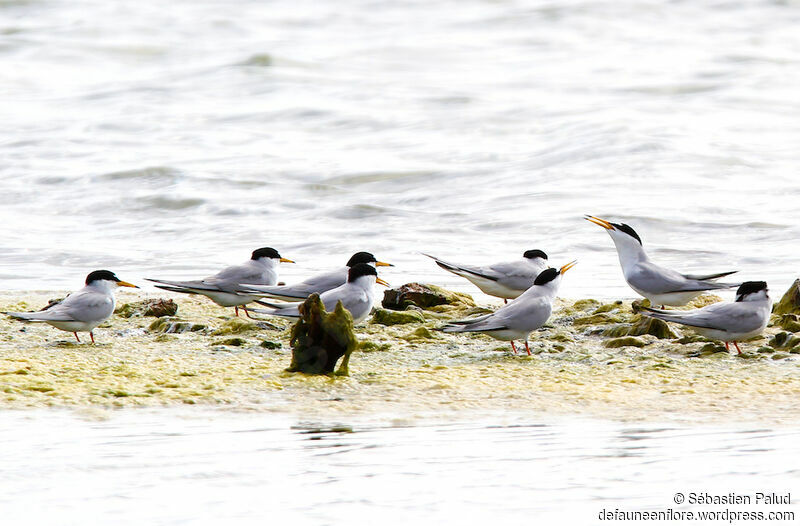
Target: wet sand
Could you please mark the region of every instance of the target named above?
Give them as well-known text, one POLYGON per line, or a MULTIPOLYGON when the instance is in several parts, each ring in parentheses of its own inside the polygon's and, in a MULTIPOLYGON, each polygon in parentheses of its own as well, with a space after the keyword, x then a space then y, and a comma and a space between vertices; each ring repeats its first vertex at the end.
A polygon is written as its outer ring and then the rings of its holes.
MULTIPOLYGON (((73 335, 42 324, 28 324, 2 317, 0 321, 0 408, 58 407, 85 410, 201 404, 236 410, 279 412, 307 416, 366 416, 373 414, 404 416, 454 415, 458 412, 496 414, 504 411, 583 415, 624 420, 727 421, 763 421, 777 424, 797 422, 800 410, 796 401, 800 393, 800 347, 779 348, 773 338, 784 329, 770 326, 762 337, 743 345, 743 356, 724 352, 724 348, 673 326, 680 339, 660 339, 652 335, 638 336, 628 342, 638 346, 606 347, 612 338, 600 332, 629 325, 634 316, 629 302, 602 304, 593 300, 560 300, 548 325, 532 336, 532 356, 512 353, 509 345, 481 335, 452 335, 432 331, 444 320, 475 311, 466 306, 437 308, 422 312, 425 321, 391 326, 367 323, 355 328, 363 347, 352 354, 349 376, 313 376, 284 372, 291 360, 288 321, 269 319, 279 330, 247 320, 233 318, 233 309, 222 309, 204 298, 173 296, 180 306, 176 318, 122 317, 116 315, 95 330, 96 343, 76 343, 73 335)), ((30 310, 42 307, 59 293, 0 294, 0 310, 30 310)), ((165 295, 120 292, 117 306, 165 295)))

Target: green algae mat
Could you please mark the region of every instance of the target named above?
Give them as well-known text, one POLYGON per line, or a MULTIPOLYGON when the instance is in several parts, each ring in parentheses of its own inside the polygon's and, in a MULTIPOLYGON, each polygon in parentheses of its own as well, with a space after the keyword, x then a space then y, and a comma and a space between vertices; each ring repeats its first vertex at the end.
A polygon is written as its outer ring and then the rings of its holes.
MULTIPOLYGON (((723 345, 703 339, 688 330, 656 324, 632 311, 631 302, 602 303, 594 300, 559 300, 549 323, 531 337, 532 356, 511 354, 510 346, 481 335, 449 335, 436 331, 446 320, 487 311, 469 302, 398 312, 381 311, 355 331, 359 342, 350 359, 349 376, 316 376, 287 372, 293 356, 289 344, 291 322, 275 318, 258 321, 232 317, 232 310, 218 307, 204 298, 174 297, 179 309, 172 317, 145 316, 131 305, 138 301, 163 297, 159 294, 121 293, 118 297, 118 313, 94 331, 98 344, 76 343, 72 335, 42 324, 26 324, 3 317, 0 323, 0 406, 7 408, 50 407, 75 408, 157 406, 204 404, 241 410, 278 411, 307 415, 380 413, 402 415, 505 410, 588 415, 626 419, 758 419, 776 423, 796 421, 800 414, 796 401, 800 393, 800 328, 796 313, 775 314, 764 336, 744 344, 742 356, 726 353, 723 345)), ((56 293, 1 294, 0 310, 31 310, 44 306, 56 293)), ((693 306, 716 300, 702 297, 693 306)))

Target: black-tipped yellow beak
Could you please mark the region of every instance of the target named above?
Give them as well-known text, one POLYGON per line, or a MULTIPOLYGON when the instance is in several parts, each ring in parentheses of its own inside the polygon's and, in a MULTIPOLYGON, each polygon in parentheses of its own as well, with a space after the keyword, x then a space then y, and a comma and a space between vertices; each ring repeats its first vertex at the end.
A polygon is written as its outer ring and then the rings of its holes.
POLYGON ((587 215, 585 218, 587 220, 608 230, 615 230, 615 227, 609 222, 605 220, 592 216, 587 215))
POLYGON ((564 274, 565 272, 573 267, 577 264, 577 260, 575 260, 561 267, 559 271, 560 274, 564 274))
POLYGON ((379 277, 376 278, 376 283, 383 285, 387 287, 390 287, 390 284, 384 280, 379 277))
POLYGON ((128 282, 122 281, 118 281, 117 284, 118 286, 134 288, 141 288, 137 286, 128 282))
POLYGON ((375 266, 386 266, 391 267, 395 266, 393 264, 380 261, 375 262, 375 266))
POLYGON ((281 257, 279 261, 283 263, 294 263, 296 262, 287 258, 281 257))

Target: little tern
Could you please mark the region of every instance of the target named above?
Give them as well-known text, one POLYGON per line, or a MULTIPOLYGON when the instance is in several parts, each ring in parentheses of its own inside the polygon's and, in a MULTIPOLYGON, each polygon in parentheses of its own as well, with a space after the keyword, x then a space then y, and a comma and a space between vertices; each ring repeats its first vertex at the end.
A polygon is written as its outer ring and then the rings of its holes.
POLYGON ((115 289, 120 286, 125 287, 140 288, 135 285, 121 280, 112 272, 107 270, 96 270, 88 274, 83 288, 70 294, 58 303, 53 304, 38 312, 5 312, 9 316, 19 319, 32 322, 43 322, 62 330, 73 333, 79 343, 78 332, 89 332, 92 343, 94 343, 93 330, 113 314, 116 305, 114 293, 115 289))
MULTIPOLYGON (((279 262, 294 263, 292 260, 282 257, 275 249, 268 247, 256 249, 251 255, 251 259, 239 265, 227 267, 214 275, 200 280, 182 281, 175 281, 147 278, 145 280, 157 283, 155 287, 174 292, 205 295, 220 306, 227 307, 233 306, 238 317, 239 307, 257 300, 259 296, 241 294, 236 291, 244 284, 275 285, 277 281, 277 266, 279 262)), ((242 307, 247 315, 248 309, 242 307)))
POLYGON ((368 252, 358 252, 353 254, 344 267, 310 277, 303 281, 292 285, 272 286, 245 284, 238 292, 255 296, 272 298, 292 302, 304 301, 309 295, 315 293, 320 294, 340 286, 347 282, 349 269, 360 263, 365 263, 374 266, 393 266, 392 264, 376 260, 374 255, 368 252))
MULTIPOLYGON (((382 285, 389 286, 387 282, 378 277, 375 267, 365 263, 359 263, 350 268, 348 275, 348 281, 344 284, 320 294, 320 298, 326 310, 330 313, 340 300, 344 308, 350 312, 356 325, 367 318, 372 309, 375 299, 374 285, 378 283, 382 285)), ((250 309, 254 312, 292 318, 299 318, 299 303, 293 303, 282 305, 271 304, 263 302, 271 308, 267 309, 250 309)))
POLYGON ((749 281, 741 284, 737 290, 735 301, 714 303, 705 307, 689 311, 666 311, 658 309, 646 308, 643 314, 660 320, 682 324, 709 338, 723 341, 729 351, 729 342, 733 342, 739 354, 742 352, 737 343, 761 334, 766 327, 771 313, 772 301, 768 294, 767 284, 763 281, 749 281))
POLYGON ((496 339, 511 342, 512 350, 518 352, 513 340, 524 340, 527 354, 531 354, 528 343, 530 333, 544 325, 552 313, 552 308, 563 274, 575 265, 574 261, 563 266, 558 270, 551 268, 546 269, 537 276, 532 286, 516 299, 501 307, 493 313, 470 319, 450 322, 441 329, 445 332, 479 332, 489 335, 496 339))
POLYGON ((735 271, 704 275, 683 274, 660 266, 652 262, 644 251, 641 239, 635 231, 627 224, 614 223, 592 216, 586 215, 585 219, 606 229, 614 242, 625 280, 634 291, 649 300, 651 305, 672 306, 682 306, 704 292, 731 288, 740 285, 736 283, 717 283, 712 281, 733 274, 735 271))
POLYGON ((502 262, 484 266, 476 266, 451 263, 428 254, 422 254, 432 259, 442 268, 452 273, 465 278, 474 284, 485 294, 501 298, 506 302, 510 299, 515 299, 532 286, 537 276, 548 267, 547 260, 547 254, 541 250, 527 250, 520 259, 514 261, 502 262))

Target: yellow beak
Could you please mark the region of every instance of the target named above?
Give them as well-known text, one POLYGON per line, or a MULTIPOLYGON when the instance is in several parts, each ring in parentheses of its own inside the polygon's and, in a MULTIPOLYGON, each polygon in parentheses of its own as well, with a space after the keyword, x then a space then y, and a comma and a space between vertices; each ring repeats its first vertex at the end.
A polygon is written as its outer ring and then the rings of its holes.
POLYGON ((285 263, 295 263, 294 261, 287 258, 281 257, 279 261, 285 263))
POLYGON ((117 284, 118 286, 135 288, 139 288, 139 287, 135 285, 128 282, 122 281, 118 281, 117 284))
POLYGON ((376 278, 376 283, 383 285, 387 287, 390 287, 390 284, 384 280, 379 277, 376 278))
POLYGON ((573 267, 577 264, 577 260, 575 260, 561 267, 559 271, 560 274, 564 274, 565 272, 573 267))
POLYGON ((592 216, 587 215, 585 218, 587 220, 608 230, 615 230, 615 227, 609 222, 605 220, 592 216))
POLYGON ((380 261, 378 261, 374 264, 377 266, 387 266, 391 267, 395 266, 393 264, 380 261))

